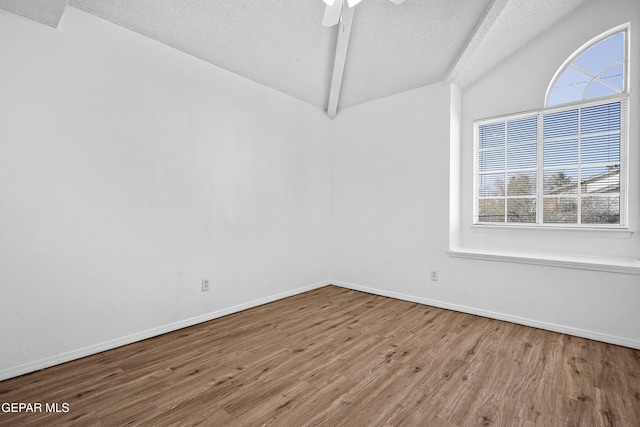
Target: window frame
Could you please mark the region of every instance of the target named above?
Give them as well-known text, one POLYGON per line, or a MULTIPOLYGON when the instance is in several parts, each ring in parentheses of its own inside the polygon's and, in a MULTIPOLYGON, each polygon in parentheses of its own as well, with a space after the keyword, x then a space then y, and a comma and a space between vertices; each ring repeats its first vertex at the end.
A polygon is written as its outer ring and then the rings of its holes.
POLYGON ((613 98, 630 94, 631 73, 629 69, 630 65, 629 57, 630 53, 630 23, 624 23, 596 36, 585 43, 577 49, 562 63, 553 76, 547 88, 544 99, 544 104, 545 108, 553 108, 568 105, 578 105, 591 100, 613 98), (624 90, 621 94, 616 94, 595 98, 578 100, 567 103, 555 104, 549 107, 549 98, 553 90, 558 79, 575 59, 595 45, 621 32, 624 33, 624 61, 623 61, 625 73, 624 80, 624 90))
MULTIPOLYGON (((628 230, 628 139, 629 131, 628 102, 629 94, 625 93, 586 101, 569 103, 557 106, 483 119, 474 121, 474 148, 473 171, 473 226, 482 226, 528 228, 544 228, 555 229, 566 228, 587 230, 592 229, 628 230), (561 223, 543 223, 544 195, 544 166, 543 157, 544 153, 543 120, 545 115, 553 113, 607 104, 619 101, 621 105, 620 124, 620 189, 619 193, 620 201, 620 219, 619 224, 561 223), (532 223, 514 222, 508 222, 508 212, 505 204, 504 222, 479 221, 479 203, 480 199, 478 181, 480 174, 479 167, 480 145, 479 130, 482 125, 504 122, 537 116, 537 134, 536 193, 534 198, 536 202, 536 221, 532 223)), ((584 193, 577 193, 579 206, 584 193)), ((506 162, 503 174, 508 174, 506 162)), ((503 197, 506 202, 510 198, 508 194, 503 197)), ((580 215, 580 207, 576 214, 580 215)))

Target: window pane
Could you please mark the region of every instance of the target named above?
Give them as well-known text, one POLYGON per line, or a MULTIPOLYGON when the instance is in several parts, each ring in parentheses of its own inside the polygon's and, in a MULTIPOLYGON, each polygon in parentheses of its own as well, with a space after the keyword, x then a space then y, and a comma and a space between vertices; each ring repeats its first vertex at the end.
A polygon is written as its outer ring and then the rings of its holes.
POLYGON ((508 180, 507 195, 510 196, 536 195, 536 172, 526 172, 524 173, 512 173, 508 174, 508 180))
POLYGON ((480 126, 479 131, 479 149, 501 146, 505 146, 505 127, 504 122, 499 122, 480 126))
POLYGON ((512 144, 512 143, 535 142, 537 138, 537 117, 535 116, 523 118, 509 121, 507 125, 508 143, 512 144))
POLYGON ((563 140, 552 142, 548 142, 544 144, 543 154, 544 160, 544 167, 571 165, 577 165, 578 161, 578 139, 569 139, 567 140, 563 140))
POLYGON ((545 114, 543 119, 544 131, 544 139, 546 140, 563 137, 572 136, 578 136, 578 112, 577 108, 572 110, 562 111, 553 113, 545 114))
POLYGON ((573 224, 577 223, 577 197, 544 197, 543 220, 544 223, 558 223, 573 224))
POLYGON ((624 64, 620 64, 616 66, 608 69, 601 73, 598 78, 603 81, 618 88, 621 93, 624 89, 624 64))
POLYGON ((504 222, 504 214, 505 210, 504 199, 483 199, 479 201, 479 221, 484 222, 504 222))
POLYGON ((582 179, 581 188, 582 194, 605 193, 620 193, 620 170, 619 165, 614 165, 612 166, 590 168, 583 168, 581 172, 582 179))
POLYGON ((624 61, 624 33, 620 32, 592 46, 576 58, 576 59, 571 63, 593 75, 597 75, 607 67, 616 63, 624 61))
POLYGON ((582 198, 581 215, 582 224, 620 224, 620 204, 619 195, 613 196, 590 196, 582 198))
POLYGON ((614 95, 620 93, 616 90, 594 79, 589 86, 587 90, 585 98, 587 99, 600 97, 605 96, 614 95))
POLYGON ((479 152, 479 171, 482 172, 496 171, 500 171, 505 169, 505 153, 504 149, 493 149, 489 150, 483 150, 479 152))
POLYGON ((547 101, 547 106, 557 105, 582 100, 585 88, 592 78, 588 75, 569 66, 561 74, 556 81, 547 101))
POLYGON ((567 194, 577 194, 578 188, 578 174, 577 169, 565 169, 561 170, 544 171, 544 195, 567 194))
POLYGON ((552 87, 548 95, 546 105, 549 106, 596 98, 621 93, 625 90, 626 55, 625 50, 625 31, 621 31, 582 50, 574 60, 558 73, 558 77, 552 83, 552 87))
POLYGON ((581 145, 581 163, 601 163, 620 162, 620 138, 619 133, 615 135, 606 135, 594 137, 583 138, 581 145))
POLYGON ((608 132, 620 131, 621 115, 621 107, 620 102, 616 102, 586 107, 581 109, 581 134, 608 132))
POLYGON ((507 221, 515 223, 536 223, 536 200, 533 198, 516 198, 514 199, 507 199, 507 205, 508 209, 507 216, 507 221))
POLYGON ((478 181, 478 193, 479 197, 504 196, 505 194, 505 181, 504 174, 487 174, 485 175, 480 175, 478 181))
POLYGON ((508 161, 508 169, 518 169, 535 168, 537 163, 537 144, 525 144, 527 145, 509 146, 507 151, 508 161))

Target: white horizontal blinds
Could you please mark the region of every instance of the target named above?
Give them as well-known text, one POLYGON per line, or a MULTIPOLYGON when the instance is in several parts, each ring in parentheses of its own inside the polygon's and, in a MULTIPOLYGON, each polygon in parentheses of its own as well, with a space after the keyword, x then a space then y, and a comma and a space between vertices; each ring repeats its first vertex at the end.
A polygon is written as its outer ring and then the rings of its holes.
POLYGON ((615 99, 578 107, 558 109, 478 123, 476 223, 533 223, 593 226, 626 225, 626 133, 627 99, 615 99))
POLYGON ((477 221, 484 222, 506 222, 505 209, 506 203, 505 196, 506 168, 506 121, 494 122, 496 123, 481 124, 478 129, 478 154, 477 199, 477 221))
POLYGON ((543 115, 543 212, 543 223, 577 223, 578 214, 579 150, 579 109, 573 109, 543 115))
POLYGON ((537 143, 537 119, 534 115, 502 121, 480 124, 478 128, 477 201, 477 222, 501 222, 530 223, 536 221, 537 143))
POLYGON ((621 149, 621 119, 623 115, 623 101, 615 101, 543 114, 543 223, 584 224, 620 224, 621 200, 621 165, 623 161, 626 170, 626 160, 621 149))
POLYGON ((622 101, 581 108, 581 136, 580 141, 581 157, 580 192, 581 196, 580 213, 580 224, 621 224, 621 165, 624 161, 626 171, 626 155, 623 159, 621 147, 621 133, 622 101))
POLYGON ((537 116, 531 116, 507 121, 507 177, 506 182, 507 210, 507 223, 536 223, 537 163, 537 116))

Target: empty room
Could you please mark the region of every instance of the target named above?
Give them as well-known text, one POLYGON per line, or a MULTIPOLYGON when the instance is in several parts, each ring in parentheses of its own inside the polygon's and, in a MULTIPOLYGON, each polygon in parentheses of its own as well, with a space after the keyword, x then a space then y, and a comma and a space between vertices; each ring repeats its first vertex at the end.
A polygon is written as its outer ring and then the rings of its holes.
POLYGON ((639 0, 36 0, 0 1, 0 426, 192 426, 640 426, 640 72, 639 0))

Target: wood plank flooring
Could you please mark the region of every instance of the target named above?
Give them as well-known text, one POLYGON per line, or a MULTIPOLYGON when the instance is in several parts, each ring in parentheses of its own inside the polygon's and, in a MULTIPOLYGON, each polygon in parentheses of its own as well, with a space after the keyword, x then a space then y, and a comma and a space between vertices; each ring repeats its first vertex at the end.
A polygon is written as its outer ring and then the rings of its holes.
POLYGON ((145 425, 152 426, 408 426, 640 426, 640 351, 336 287, 329 286, 185 329, 13 379, 0 382, 0 402, 43 403, 42 413, 0 413, 1 426, 53 426, 76 425, 99 426, 145 425), (47 413, 45 403, 68 403, 69 412, 47 413))

